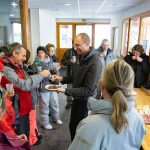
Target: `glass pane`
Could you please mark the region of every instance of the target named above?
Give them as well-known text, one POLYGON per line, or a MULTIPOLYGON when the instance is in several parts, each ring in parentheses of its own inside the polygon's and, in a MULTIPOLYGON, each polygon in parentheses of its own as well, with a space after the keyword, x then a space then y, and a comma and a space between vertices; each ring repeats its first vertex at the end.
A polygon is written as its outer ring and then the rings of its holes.
POLYGON ((14 42, 13 29, 13 23, 20 23, 20 5, 19 0, 0 0, 0 46, 5 46, 13 42, 14 42))
POLYGON ((60 48, 72 48, 72 25, 60 25, 60 48))
POLYGON ((76 25, 76 35, 80 33, 87 33, 90 38, 90 45, 93 45, 91 44, 92 42, 92 25, 76 25))
POLYGON ((131 21, 130 36, 129 40, 130 38, 129 46, 129 51, 132 51, 132 47, 137 44, 138 44, 139 29, 140 23, 140 18, 136 18, 132 20, 131 21))
POLYGON ((144 48, 144 50, 147 56, 148 54, 149 56, 150 48, 150 17, 145 17, 147 18, 143 18, 142 21, 141 35, 140 44, 142 44, 144 48))
POLYGON ((17 42, 22 43, 21 32, 21 24, 19 23, 13 23, 13 42, 17 42))
POLYGON ((127 52, 128 38, 128 34, 129 24, 129 20, 125 21, 123 23, 123 31, 122 40, 122 44, 121 55, 126 56, 127 52))
POLYGON ((110 34, 111 36, 110 29, 110 24, 96 24, 95 27, 95 39, 94 48, 98 48, 100 46, 103 39, 108 39, 111 43, 110 38, 110 34))

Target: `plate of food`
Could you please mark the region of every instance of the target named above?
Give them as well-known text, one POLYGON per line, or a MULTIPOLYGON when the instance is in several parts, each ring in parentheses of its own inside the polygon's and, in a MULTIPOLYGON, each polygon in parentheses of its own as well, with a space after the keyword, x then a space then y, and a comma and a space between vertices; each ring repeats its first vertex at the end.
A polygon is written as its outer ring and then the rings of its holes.
POLYGON ((57 91, 57 89, 62 87, 62 85, 57 85, 49 84, 51 85, 47 85, 44 87, 50 91, 57 91))
POLYGON ((150 106, 148 105, 139 105, 137 108, 138 112, 140 113, 143 118, 144 122, 149 124, 150 122, 150 106))

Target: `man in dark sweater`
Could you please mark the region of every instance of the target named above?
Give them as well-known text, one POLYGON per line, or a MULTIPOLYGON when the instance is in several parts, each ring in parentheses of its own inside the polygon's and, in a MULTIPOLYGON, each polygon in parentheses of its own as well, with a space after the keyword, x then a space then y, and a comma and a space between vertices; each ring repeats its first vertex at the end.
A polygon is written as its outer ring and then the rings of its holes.
POLYGON ((74 66, 72 76, 63 77, 57 76, 52 76, 53 80, 58 80, 62 82, 63 83, 72 83, 74 87, 63 89, 65 88, 60 88, 59 87, 58 92, 62 92, 66 94, 65 95, 73 97, 73 101, 71 109, 71 113, 70 122, 69 126, 71 135, 71 140, 73 140, 75 135, 76 128, 79 122, 86 117, 87 117, 88 113, 87 102, 89 97, 94 95, 95 94, 98 83, 102 68, 102 66, 100 62, 98 57, 95 52, 91 47, 90 49, 90 40, 89 36, 85 33, 79 33, 74 39, 74 44, 76 53, 77 51, 78 56, 77 60, 74 66))

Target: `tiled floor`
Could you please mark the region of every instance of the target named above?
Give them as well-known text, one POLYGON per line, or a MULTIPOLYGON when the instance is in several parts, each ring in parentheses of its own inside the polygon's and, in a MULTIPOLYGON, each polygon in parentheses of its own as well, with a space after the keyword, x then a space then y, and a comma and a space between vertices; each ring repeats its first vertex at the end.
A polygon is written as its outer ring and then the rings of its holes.
POLYGON ((39 113, 37 110, 37 120, 40 133, 43 135, 42 143, 41 144, 37 146, 33 146, 32 149, 33 150, 67 150, 68 147, 70 143, 69 123, 70 111, 65 109, 66 101, 66 97, 63 93, 59 94, 60 114, 63 122, 63 124, 62 125, 58 125, 53 123, 52 124, 54 128, 51 130, 46 130, 40 127, 39 122, 39 113))

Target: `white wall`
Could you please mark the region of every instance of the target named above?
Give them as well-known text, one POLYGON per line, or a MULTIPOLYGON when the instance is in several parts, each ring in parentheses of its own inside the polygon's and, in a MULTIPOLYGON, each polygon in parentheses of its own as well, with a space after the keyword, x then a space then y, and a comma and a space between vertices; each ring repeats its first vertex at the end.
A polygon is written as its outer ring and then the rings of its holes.
POLYGON ((137 6, 127 10, 123 12, 119 13, 119 15, 114 15, 111 19, 111 27, 117 27, 119 28, 118 41, 118 49, 117 53, 119 56, 121 48, 121 44, 122 40, 121 42, 122 36, 122 23, 123 19, 134 16, 147 11, 150 11, 150 1, 148 0, 147 1, 137 6))
POLYGON ((33 61, 36 55, 36 50, 39 45, 44 46, 48 43, 52 43, 52 44, 56 45, 56 23, 55 18, 51 16, 51 11, 42 9, 30 9, 30 18, 31 32, 31 36, 32 52, 32 61, 33 61))
POLYGON ((6 43, 4 44, 8 44, 12 43, 12 31, 11 26, 12 28, 8 14, 0 14, 0 26, 5 26, 6 28, 6 35, 7 33, 6 37, 7 35, 6 39, 6 43))
POLYGON ((56 45, 56 19, 52 16, 51 15, 51 11, 47 10, 40 9, 39 12, 39 17, 40 23, 39 21, 40 31, 40 44, 44 46, 48 43, 52 43, 52 44, 56 45))
POLYGON ((31 61, 33 61, 35 56, 36 56, 36 50, 37 48, 40 44, 40 38, 39 23, 39 9, 30 9, 30 21, 31 35, 31 54, 32 58, 31 56, 31 61))

